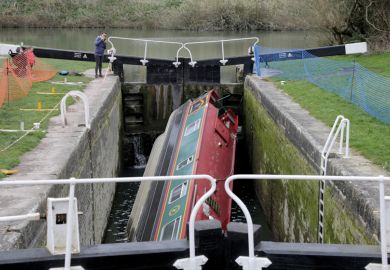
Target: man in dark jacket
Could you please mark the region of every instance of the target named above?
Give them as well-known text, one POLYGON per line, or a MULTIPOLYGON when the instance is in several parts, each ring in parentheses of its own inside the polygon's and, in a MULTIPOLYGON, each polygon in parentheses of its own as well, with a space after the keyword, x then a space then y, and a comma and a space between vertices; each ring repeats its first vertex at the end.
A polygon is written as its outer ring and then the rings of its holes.
POLYGON ((103 32, 96 38, 95 43, 95 58, 96 62, 95 73, 95 78, 98 78, 98 70, 99 72, 99 77, 103 77, 102 72, 102 65, 104 54, 105 48, 106 50, 106 45, 107 33, 103 32))

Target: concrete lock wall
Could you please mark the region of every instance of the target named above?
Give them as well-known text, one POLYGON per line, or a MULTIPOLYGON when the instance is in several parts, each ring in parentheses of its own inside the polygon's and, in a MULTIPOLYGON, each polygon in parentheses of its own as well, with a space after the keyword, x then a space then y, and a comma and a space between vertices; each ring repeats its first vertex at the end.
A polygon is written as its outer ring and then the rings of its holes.
MULTIPOLYGON (((321 150, 331 129, 313 118, 287 95, 275 87, 272 83, 264 81, 257 77, 253 76, 246 79, 244 94, 244 122, 247 143, 249 151, 249 161, 253 168, 253 173, 270 174, 319 174, 321 150)), ((379 221, 378 217, 379 209, 378 185, 371 182, 348 183, 327 181, 325 196, 325 234, 324 243, 335 243, 374 244, 378 242, 379 230, 379 221)), ((309 242, 317 242, 318 208, 319 183, 304 181, 257 181, 256 186, 256 192, 276 238, 280 241, 309 242)), ((353 151, 350 159, 344 159, 336 155, 329 159, 327 175, 387 175, 387 173, 353 151)), ((388 188, 385 194, 389 194, 388 188)))
MULTIPOLYGON (((84 91, 90 103, 91 127, 89 132, 85 127, 83 103, 79 102, 69 106, 67 115, 68 125, 63 127, 59 116, 51 118, 46 136, 34 150, 24 155, 21 159, 21 163, 17 168, 19 172, 4 180, 31 179, 63 179, 72 177, 79 178, 117 177, 119 171, 122 124, 122 102, 119 78, 109 76, 104 80, 93 80, 84 91)), ((115 190, 115 184, 86 184, 77 185, 75 195, 78 200, 78 208, 83 214, 79 216, 80 232, 80 240, 82 245, 97 244, 101 242, 109 215, 115 190)), ((8 187, 0 189, 0 216, 25 214, 35 212, 46 213, 46 198, 51 197, 67 197, 69 186, 55 185, 57 186, 40 186, 8 187)), ((0 224, 0 250, 44 246, 46 241, 46 221, 39 221, 21 222, 6 224, 0 224)))

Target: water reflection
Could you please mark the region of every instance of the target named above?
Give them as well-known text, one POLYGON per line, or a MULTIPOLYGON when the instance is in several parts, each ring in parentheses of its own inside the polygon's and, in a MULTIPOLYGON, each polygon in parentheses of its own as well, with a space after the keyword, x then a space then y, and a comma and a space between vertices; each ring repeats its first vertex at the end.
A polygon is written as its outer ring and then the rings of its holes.
MULTIPOLYGON (((261 45, 268 47, 281 48, 310 48, 326 45, 327 40, 327 35, 318 32, 308 31, 290 31, 272 32, 262 31, 240 32, 204 32, 182 31, 154 30, 112 29, 104 29, 111 36, 154 39, 170 41, 187 42, 206 40, 213 40, 237 38, 250 37, 259 37, 261 45)), ((94 47, 94 41, 100 30, 98 29, 87 29, 83 28, 77 29, 26 29, 2 28, 0 38, 0 43, 5 43, 18 44, 22 42, 27 45, 63 49, 93 51, 94 47)), ((221 56, 221 44, 210 44, 208 45, 192 45, 191 48, 195 59, 213 58, 217 58, 221 56)), ((148 57, 153 58, 161 58, 174 59, 177 50, 177 46, 173 45, 150 44, 148 47, 148 57)), ((114 44, 118 50, 118 54, 123 54, 142 57, 144 53, 144 44, 141 42, 133 42, 121 41, 114 44)), ((246 55, 248 47, 254 42, 248 41, 244 42, 225 44, 226 56, 246 55)), ((187 53, 183 51, 182 57, 188 57, 187 53)))

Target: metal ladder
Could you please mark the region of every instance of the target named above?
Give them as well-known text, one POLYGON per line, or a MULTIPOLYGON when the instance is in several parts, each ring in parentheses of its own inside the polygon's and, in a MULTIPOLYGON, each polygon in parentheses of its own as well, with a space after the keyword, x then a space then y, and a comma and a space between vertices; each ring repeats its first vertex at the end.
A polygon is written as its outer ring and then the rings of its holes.
MULTIPOLYGON (((343 154, 344 132, 346 128, 345 137, 345 153, 344 158, 349 158, 349 142, 350 124, 350 120, 341 115, 338 115, 334 123, 330 133, 325 144, 321 153, 321 169, 320 176, 326 176, 327 172, 327 164, 329 155, 332 148, 339 134, 340 134, 339 150, 338 153, 343 154)), ((323 244, 324 240, 324 215, 325 209, 324 196, 326 184, 325 180, 321 179, 319 183, 319 195, 318 218, 318 242, 323 244)))

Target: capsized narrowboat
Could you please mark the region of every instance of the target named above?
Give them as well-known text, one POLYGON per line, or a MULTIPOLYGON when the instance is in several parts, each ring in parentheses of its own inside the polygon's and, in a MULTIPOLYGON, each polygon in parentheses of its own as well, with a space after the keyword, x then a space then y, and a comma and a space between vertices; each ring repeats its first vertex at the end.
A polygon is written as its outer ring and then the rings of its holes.
MULTIPOLYGON (((217 179, 217 187, 215 192, 206 202, 197 213, 196 220, 216 219, 220 221, 223 229, 225 229, 230 220, 231 205, 232 201, 225 191, 224 182, 234 172, 234 168, 238 123, 238 117, 232 110, 224 108, 221 104, 221 99, 215 91, 211 91, 194 100, 190 100, 174 111, 171 115, 164 133, 158 137, 154 145, 145 171, 144 176, 159 175, 163 176, 168 175, 176 176, 183 175, 207 174, 217 179)), ((152 241, 186 239, 187 235, 187 224, 193 207, 196 202, 210 187, 210 183, 206 180, 196 180, 187 179, 179 181, 141 183, 129 222, 128 227, 129 239, 136 241, 152 241)))

